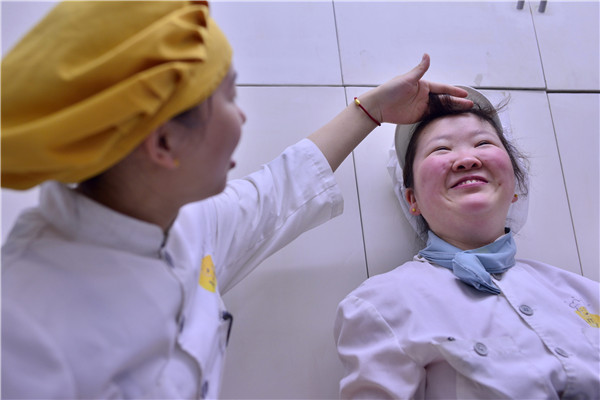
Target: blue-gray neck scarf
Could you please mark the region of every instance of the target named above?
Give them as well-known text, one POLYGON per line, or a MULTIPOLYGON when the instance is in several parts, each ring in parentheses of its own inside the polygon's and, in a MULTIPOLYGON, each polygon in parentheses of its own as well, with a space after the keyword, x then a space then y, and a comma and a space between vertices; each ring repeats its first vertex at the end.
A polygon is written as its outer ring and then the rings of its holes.
POLYGON ((510 229, 507 233, 488 245, 475 249, 464 251, 447 243, 432 232, 428 232, 427 246, 418 254, 431 262, 452 270, 455 276, 466 283, 481 291, 496 295, 501 292, 492 281, 490 274, 502 273, 515 265, 516 246, 510 229))

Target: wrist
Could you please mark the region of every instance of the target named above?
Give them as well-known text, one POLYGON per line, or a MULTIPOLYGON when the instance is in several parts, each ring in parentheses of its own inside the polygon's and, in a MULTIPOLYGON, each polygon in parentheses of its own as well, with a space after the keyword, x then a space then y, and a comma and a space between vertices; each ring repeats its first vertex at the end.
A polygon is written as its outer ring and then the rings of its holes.
MULTIPOLYGON (((355 106, 359 108, 362 113, 374 123, 379 126, 381 126, 381 118, 377 118, 367 107, 363 101, 357 97, 354 97, 353 101, 355 106)), ((360 98, 364 99, 364 96, 360 98)))

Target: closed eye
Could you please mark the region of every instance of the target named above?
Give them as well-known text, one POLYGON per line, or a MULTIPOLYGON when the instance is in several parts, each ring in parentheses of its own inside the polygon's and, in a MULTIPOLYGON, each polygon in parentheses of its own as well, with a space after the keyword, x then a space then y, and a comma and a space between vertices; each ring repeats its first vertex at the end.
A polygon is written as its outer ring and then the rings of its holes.
POLYGON ((443 151, 449 151, 450 149, 448 147, 444 146, 441 146, 434 148, 432 152, 443 151))
POLYGON ((483 141, 478 142, 476 146, 477 147, 484 145, 492 144, 491 142, 486 140, 481 140, 483 141))

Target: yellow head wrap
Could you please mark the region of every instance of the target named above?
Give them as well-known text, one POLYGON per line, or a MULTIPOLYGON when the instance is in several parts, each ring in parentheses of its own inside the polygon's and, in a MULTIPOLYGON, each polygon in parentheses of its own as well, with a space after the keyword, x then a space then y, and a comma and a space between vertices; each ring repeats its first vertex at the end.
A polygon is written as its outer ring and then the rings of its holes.
POLYGON ((230 67, 232 51, 228 41, 209 15, 208 3, 203 1, 68 1, 56 6, 2 61, 1 160, 2 186, 17 189, 26 189, 45 181, 78 182, 99 174, 125 157, 154 129, 179 113, 194 106, 209 97, 219 85, 230 67))

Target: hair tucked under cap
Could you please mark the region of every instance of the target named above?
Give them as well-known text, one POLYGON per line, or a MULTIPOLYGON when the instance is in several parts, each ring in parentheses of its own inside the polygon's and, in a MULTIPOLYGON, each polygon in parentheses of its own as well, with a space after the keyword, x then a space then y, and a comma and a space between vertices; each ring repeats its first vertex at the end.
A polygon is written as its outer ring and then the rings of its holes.
POLYGON ((78 182, 99 174, 125 157, 154 129, 179 113, 207 99, 215 90, 226 75, 231 63, 232 51, 227 39, 209 15, 208 1, 67 1, 56 6, 2 61, 1 162, 2 186, 17 189, 27 189, 46 180, 58 180, 66 183, 78 182))

